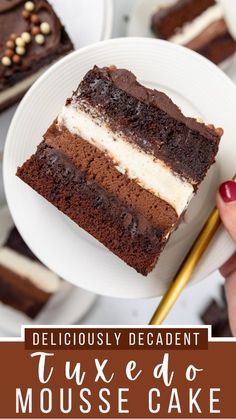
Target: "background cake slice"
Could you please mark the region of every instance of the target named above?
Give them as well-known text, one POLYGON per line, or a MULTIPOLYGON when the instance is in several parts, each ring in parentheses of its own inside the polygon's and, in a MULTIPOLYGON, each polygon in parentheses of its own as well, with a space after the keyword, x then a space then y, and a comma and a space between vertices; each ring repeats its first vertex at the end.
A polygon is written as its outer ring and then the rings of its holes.
POLYGON ((143 275, 147 275, 154 267, 172 231, 176 229, 191 199, 210 167, 215 161, 222 130, 199 123, 194 119, 185 117, 174 103, 163 93, 149 89, 139 84, 131 72, 113 67, 107 68, 94 67, 87 74, 46 133, 35 154, 17 170, 17 175, 61 211, 101 242, 116 255, 143 275))
POLYGON ((236 42, 231 35, 224 17, 224 12, 220 3, 214 0, 177 0, 170 5, 161 7, 152 17, 151 27, 155 35, 160 38, 171 41, 178 44, 183 45, 198 52, 217 64, 225 60, 236 52, 236 42))
POLYGON ((43 265, 39 261, 26 245, 16 228, 13 227, 5 244, 0 250, 0 301, 12 307, 17 310, 21 311, 30 317, 34 319, 48 301, 50 297, 60 289, 61 284, 61 280, 57 275, 50 271, 43 265))
POLYGON ((45 0, 30 1, 20 0, 0 0, 0 111, 8 107, 22 97, 25 92, 46 68, 50 64, 73 49, 72 43, 60 21, 50 4, 45 0))

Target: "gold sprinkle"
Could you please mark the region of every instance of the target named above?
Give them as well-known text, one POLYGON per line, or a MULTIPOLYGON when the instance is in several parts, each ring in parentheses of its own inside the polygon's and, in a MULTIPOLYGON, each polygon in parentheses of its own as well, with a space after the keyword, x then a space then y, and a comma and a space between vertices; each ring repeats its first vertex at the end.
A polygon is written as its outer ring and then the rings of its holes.
POLYGON ((15 40, 16 46, 20 47, 24 47, 25 46, 25 42, 21 37, 17 37, 16 42, 15 40))
POLYGON ((35 9, 35 6, 33 2, 31 1, 27 1, 24 6, 26 11, 31 12, 35 9))
POLYGON ((23 32, 21 35, 21 37, 25 43, 30 43, 31 41, 31 36, 29 32, 23 32))
POLYGON ((15 47, 15 42, 11 40, 8 40, 6 43, 6 47, 9 49, 14 49, 15 47))
POLYGON ((19 55, 15 54, 12 58, 13 63, 18 64, 21 62, 21 59, 19 55))
POLYGON ((34 36, 38 34, 40 34, 40 28, 37 26, 33 26, 31 29, 31 34, 34 36))
POLYGON ((35 40, 39 45, 43 45, 45 41, 45 39, 44 35, 40 34, 38 34, 35 36, 35 40))
POLYGON ((22 14, 23 18, 27 20, 30 18, 30 12, 26 11, 28 10, 23 10, 21 14, 22 14))
POLYGON ((40 26, 40 29, 43 34, 47 35, 51 32, 51 28, 48 22, 42 22, 40 26))
POLYGON ((16 49, 16 53, 21 56, 25 54, 26 53, 26 49, 22 46, 17 46, 16 49))
POLYGON ((11 49, 6 49, 5 52, 5 56, 10 57, 8 58, 12 58, 14 54, 14 51, 11 49))
POLYGON ((30 19, 31 23, 36 24, 34 25, 39 25, 40 23, 40 19, 38 15, 34 14, 33 14, 30 19))
POLYGON ((9 67, 7 66, 11 66, 12 62, 10 58, 6 56, 4 56, 3 58, 2 56, 1 62, 4 66, 9 67))
POLYGON ((17 38, 17 34, 15 33, 11 33, 10 37, 10 41, 11 40, 15 42, 16 38, 17 38))

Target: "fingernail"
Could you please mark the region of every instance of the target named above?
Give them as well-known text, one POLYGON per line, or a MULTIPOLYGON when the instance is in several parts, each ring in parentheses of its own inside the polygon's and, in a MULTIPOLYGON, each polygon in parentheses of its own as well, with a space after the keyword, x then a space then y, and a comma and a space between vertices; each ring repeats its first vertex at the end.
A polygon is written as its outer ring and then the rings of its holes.
POLYGON ((236 182, 232 181, 227 181, 220 186, 219 191, 221 197, 225 203, 228 203, 236 201, 236 182))

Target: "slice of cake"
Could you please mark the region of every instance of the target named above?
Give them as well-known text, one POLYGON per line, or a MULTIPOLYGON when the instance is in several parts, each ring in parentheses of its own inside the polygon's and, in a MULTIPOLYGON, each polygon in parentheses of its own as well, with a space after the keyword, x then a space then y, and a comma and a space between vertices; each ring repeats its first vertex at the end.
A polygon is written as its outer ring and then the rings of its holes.
POLYGON ((231 35, 229 31, 224 16, 222 5, 214 0, 178 0, 167 6, 161 7, 152 17, 151 27, 155 35, 160 38, 182 45, 194 50, 203 55, 215 63, 218 64, 225 60, 236 52, 236 42, 231 35))
POLYGON ((46 68, 50 64, 73 49, 72 43, 60 21, 50 4, 45 0, 34 1, 14 0, 0 0, 0 111, 8 107, 22 97, 25 92, 46 68))
POLYGON ((48 301, 51 296, 59 290, 62 282, 58 276, 49 270, 43 265, 38 260, 26 245, 16 228, 13 228, 4 246, 0 250, 0 301, 12 307, 17 310, 21 311, 31 318, 35 318, 48 301))
POLYGON ((107 68, 95 67, 87 73, 72 97, 68 99, 57 119, 47 131, 35 154, 18 169, 17 175, 40 194, 127 263, 145 276, 152 270, 172 231, 176 228, 192 197, 215 159, 222 131, 211 126, 207 126, 184 116, 176 105, 163 93, 149 89, 139 84, 131 72, 113 67, 107 68))

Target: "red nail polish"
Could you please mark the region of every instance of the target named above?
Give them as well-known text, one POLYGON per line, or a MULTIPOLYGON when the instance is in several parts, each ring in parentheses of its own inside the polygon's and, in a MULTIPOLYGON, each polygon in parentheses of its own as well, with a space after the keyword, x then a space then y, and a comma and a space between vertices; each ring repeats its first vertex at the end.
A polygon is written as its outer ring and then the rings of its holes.
POLYGON ((227 181, 220 186, 219 191, 222 198, 225 203, 228 203, 236 201, 236 182, 232 181, 227 181))

